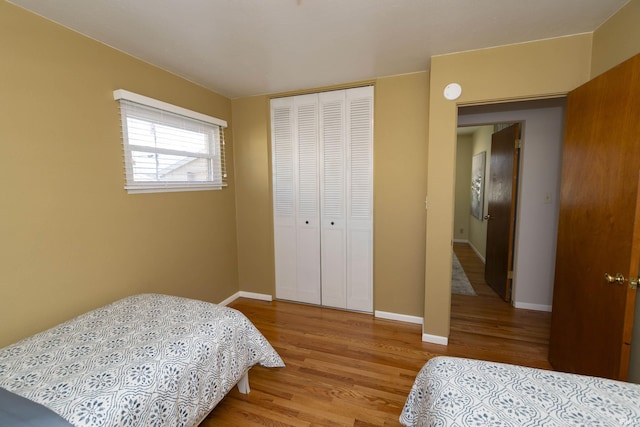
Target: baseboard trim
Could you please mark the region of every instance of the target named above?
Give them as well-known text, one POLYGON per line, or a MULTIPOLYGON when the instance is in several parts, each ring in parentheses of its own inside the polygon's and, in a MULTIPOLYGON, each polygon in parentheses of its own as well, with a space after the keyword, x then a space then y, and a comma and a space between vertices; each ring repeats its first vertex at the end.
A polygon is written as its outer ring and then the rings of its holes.
POLYGON ((388 312, 380 311, 375 311, 374 314, 375 317, 383 319, 399 321, 409 323, 423 325, 423 318, 421 317, 407 315, 388 312))
POLYGON ((469 244, 469 245, 476 254, 481 260, 484 264, 486 264, 486 260, 477 249, 470 241, 469 244))
POLYGON ((227 305, 232 302, 238 298, 239 298, 239 292, 236 292, 236 293, 224 300, 218 303, 218 305, 226 306, 227 305))
POLYGON ((274 300, 273 299, 272 295, 268 294, 255 293, 251 292, 241 291, 239 293, 239 297, 241 297, 259 300, 268 301, 270 302, 274 300))
POLYGON ((448 344, 448 337, 436 336, 437 335, 424 334, 423 332, 422 337, 422 341, 425 342, 442 345, 447 346, 448 344))
POLYGON ((273 299, 272 295, 248 292, 243 291, 239 291, 221 302, 217 304, 225 306, 229 304, 237 299, 242 297, 247 298, 266 301, 272 301, 273 299))
POLYGON ((524 309, 538 311, 551 312, 552 310, 552 306, 550 305, 532 304, 528 303, 514 302, 514 307, 520 309, 524 309))
POLYGON ((469 240, 465 239, 453 239, 453 242, 456 243, 465 243, 469 244, 469 240))

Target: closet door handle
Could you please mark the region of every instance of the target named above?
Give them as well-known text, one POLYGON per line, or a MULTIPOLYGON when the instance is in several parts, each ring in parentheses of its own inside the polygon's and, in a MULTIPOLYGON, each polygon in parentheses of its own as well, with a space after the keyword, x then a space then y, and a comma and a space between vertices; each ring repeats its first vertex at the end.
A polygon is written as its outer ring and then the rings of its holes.
POLYGON ((334 225, 334 222, 332 220, 331 225, 334 225))
POLYGON ((305 224, 309 224, 309 223, 308 219, 306 222, 305 220, 305 224))

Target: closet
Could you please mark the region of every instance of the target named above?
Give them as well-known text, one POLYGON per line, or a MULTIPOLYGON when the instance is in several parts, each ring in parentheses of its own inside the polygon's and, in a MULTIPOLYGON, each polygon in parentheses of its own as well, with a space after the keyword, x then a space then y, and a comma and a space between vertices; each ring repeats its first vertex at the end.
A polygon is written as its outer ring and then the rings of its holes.
POLYGON ((368 312, 373 312, 373 86, 271 99, 271 130, 276 298, 333 307, 368 312))

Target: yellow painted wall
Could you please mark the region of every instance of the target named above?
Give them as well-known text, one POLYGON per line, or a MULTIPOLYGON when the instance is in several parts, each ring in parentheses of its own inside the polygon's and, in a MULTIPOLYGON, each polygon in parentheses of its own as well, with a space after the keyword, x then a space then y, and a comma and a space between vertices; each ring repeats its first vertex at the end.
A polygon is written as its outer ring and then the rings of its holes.
MULTIPOLYGON (((0 141, 2 145, 0 207, 0 347, 83 312, 127 295, 142 292, 161 292, 219 302, 238 291, 233 170, 229 188, 219 191, 128 195, 125 190, 119 112, 111 91, 121 88, 231 121, 230 100, 4 2, 0 2, 0 141)), ((228 160, 233 163, 232 137, 229 131, 228 160)))
POLYGON ((595 77, 627 59, 635 55, 640 53, 640 0, 632 0, 593 33, 593 56, 591 70, 591 78, 595 77))
POLYGON ((455 189, 453 240, 469 241, 470 235, 470 222, 472 217, 470 208, 471 200, 471 194, 470 187, 472 172, 473 144, 473 134, 466 134, 462 135, 458 135, 456 140, 455 189))
MULTIPOLYGON (((489 188, 490 176, 491 144, 491 136, 493 132, 493 126, 482 126, 473 134, 472 151, 473 155, 485 151, 484 197, 483 202, 483 216, 488 213, 488 194, 487 189, 489 188)), ((470 231, 469 242, 474 247, 476 252, 484 259, 486 259, 487 223, 485 220, 480 221, 471 215, 470 222, 470 231)))
POLYGON ((242 291, 266 294, 275 296, 275 272, 274 261, 272 200, 270 182, 270 148, 268 144, 269 135, 269 99, 266 95, 232 100, 232 109, 234 120, 234 137, 236 182, 237 192, 236 200, 237 216, 238 266, 239 286, 242 291))
POLYGON ((449 333, 450 301, 451 247, 453 219, 455 151, 456 141, 457 109, 458 104, 464 105, 551 96, 563 94, 589 80, 591 53, 591 34, 574 36, 433 57, 431 70, 429 115, 428 202, 426 239, 424 333, 433 337, 447 337, 449 333), (462 96, 456 101, 448 101, 442 96, 445 85, 457 81, 462 87, 462 96))
POLYGON ((375 95, 374 142, 374 298, 375 310, 422 317, 424 292, 425 216, 425 205, 427 166, 428 104, 429 82, 428 72, 377 79, 375 95))
MULTIPOLYGON (((422 317, 423 308, 424 276, 424 197, 426 190, 426 147, 428 107, 428 72, 377 79, 375 84, 374 151, 374 304, 376 310, 422 317)), ((233 99, 234 135, 236 154, 239 280, 240 290, 275 295, 272 206, 270 189, 269 96, 233 99)))

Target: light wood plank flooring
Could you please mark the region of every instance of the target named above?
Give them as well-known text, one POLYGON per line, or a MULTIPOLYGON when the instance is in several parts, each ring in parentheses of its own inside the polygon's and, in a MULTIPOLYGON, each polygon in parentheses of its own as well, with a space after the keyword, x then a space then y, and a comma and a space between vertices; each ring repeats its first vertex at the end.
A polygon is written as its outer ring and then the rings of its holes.
POLYGON ((484 264, 468 244, 455 243, 454 250, 478 296, 452 295, 451 319, 449 343, 450 350, 460 356, 548 369, 552 368, 547 360, 551 313, 520 309, 516 309, 501 299, 484 281, 484 264))
POLYGON ((252 368, 250 375, 251 393, 242 396, 235 387, 202 423, 201 427, 228 426, 399 426, 398 418, 416 374, 428 359, 437 355, 450 355, 549 368, 546 357, 548 342, 549 314, 515 309, 503 301, 484 283, 482 263, 468 245, 455 245, 455 250, 478 296, 452 295, 451 333, 448 347, 421 342, 421 326, 375 318, 369 315, 280 301, 268 302, 245 299, 237 299, 230 306, 243 312, 261 331, 283 358, 287 367, 282 369, 252 368))

